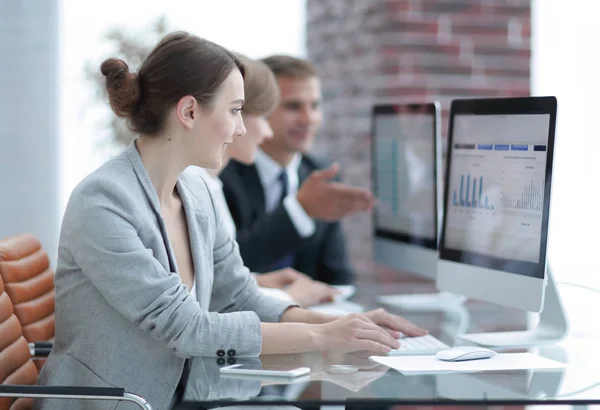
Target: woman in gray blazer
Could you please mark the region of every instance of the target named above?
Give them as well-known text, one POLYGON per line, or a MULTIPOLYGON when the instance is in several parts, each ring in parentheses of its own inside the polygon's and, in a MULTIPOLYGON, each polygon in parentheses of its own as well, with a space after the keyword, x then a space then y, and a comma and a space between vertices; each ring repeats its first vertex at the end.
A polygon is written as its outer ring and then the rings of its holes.
MULTIPOLYGON (((398 331, 414 335, 424 334, 423 330, 382 310, 338 318, 311 312, 260 294, 255 281, 244 266, 236 244, 225 229, 206 184, 193 167, 219 168, 225 146, 246 133, 240 113, 244 100, 243 67, 231 53, 216 44, 182 32, 169 34, 156 46, 136 74, 129 72, 127 64, 119 59, 107 59, 101 66, 112 108, 140 136, 125 151, 85 178, 72 192, 63 220, 56 273, 56 336, 53 350, 41 372, 38 383, 45 385, 82 385, 100 387, 121 387, 145 397, 157 409, 167 408, 181 379, 186 359, 195 356, 252 356, 320 350, 350 351, 367 350, 384 353, 397 345, 398 331)), ((125 409, 129 407, 105 402, 65 402, 49 400, 35 405, 42 409, 69 408, 125 409)))

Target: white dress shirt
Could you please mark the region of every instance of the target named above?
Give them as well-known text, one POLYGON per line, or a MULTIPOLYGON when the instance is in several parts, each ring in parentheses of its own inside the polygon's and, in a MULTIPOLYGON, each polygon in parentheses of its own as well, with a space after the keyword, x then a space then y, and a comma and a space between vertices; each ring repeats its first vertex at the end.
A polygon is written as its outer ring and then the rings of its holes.
POLYGON ((209 173, 206 169, 200 168, 201 174, 213 196, 217 210, 217 215, 223 218, 223 221, 229 234, 234 238, 236 237, 236 226, 230 212, 223 192, 223 183, 218 177, 209 173))
MULTIPOLYGON (((283 205, 299 235, 304 238, 312 236, 316 228, 314 220, 307 214, 298 201, 296 196, 299 186, 299 181, 298 170, 302 159, 301 154, 296 153, 290 163, 285 168, 288 178, 287 195, 283 201, 283 205)), ((263 151, 259 149, 257 152, 255 166, 265 193, 265 205, 267 213, 271 212, 278 206, 282 191, 281 184, 279 178, 284 168, 263 151)))

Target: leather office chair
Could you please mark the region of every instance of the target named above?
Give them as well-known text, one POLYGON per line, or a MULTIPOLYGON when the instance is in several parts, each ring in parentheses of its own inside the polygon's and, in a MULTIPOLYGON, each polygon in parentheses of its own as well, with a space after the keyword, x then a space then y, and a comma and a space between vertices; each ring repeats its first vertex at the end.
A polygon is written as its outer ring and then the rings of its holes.
MULTIPOLYGON (((37 377, 37 369, 31 359, 28 343, 22 335, 22 328, 17 318, 14 314, 12 304, 8 296, 4 290, 4 285, 0 277, 0 383, 3 384, 7 383, 20 385, 25 384, 35 384, 37 377)), ((7 397, 5 398, 0 398, 0 410, 23 410, 31 408, 32 404, 32 399, 16 399, 7 397)))
POLYGON ((49 258, 36 237, 30 234, 22 234, 0 240, 0 275, 4 281, 6 290, 13 304, 16 315, 22 326, 25 339, 29 342, 45 341, 50 340, 54 337, 55 326, 54 315, 54 274, 50 266, 49 258))
MULTIPOLYGON (((16 316, 20 321, 25 339, 39 351, 48 354, 52 346, 52 343, 40 343, 53 339, 55 330, 54 309, 54 274, 50 266, 48 255, 44 252, 38 239, 30 234, 21 234, 0 240, 0 275, 5 283, 6 292, 12 301, 16 316)), ((37 368, 41 369, 45 360, 40 358, 35 361, 37 368)))
POLYGON ((127 392, 120 388, 96 388, 71 386, 67 387, 35 386, 38 375, 38 371, 32 359, 29 345, 23 336, 22 327, 14 312, 13 305, 5 289, 4 282, 0 276, 0 410, 28 410, 32 408, 33 402, 32 398, 49 399, 105 400, 132 402, 144 410, 152 410, 151 406, 143 398, 127 392))

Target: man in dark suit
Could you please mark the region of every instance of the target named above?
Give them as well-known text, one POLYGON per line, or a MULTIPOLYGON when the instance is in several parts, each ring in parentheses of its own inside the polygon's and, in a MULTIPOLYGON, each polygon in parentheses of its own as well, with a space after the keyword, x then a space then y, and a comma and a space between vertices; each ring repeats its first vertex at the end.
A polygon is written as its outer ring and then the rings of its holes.
POLYGON ((367 191, 345 185, 336 179, 339 168, 337 163, 327 167, 308 154, 313 139, 322 120, 320 83, 314 67, 307 61, 287 56, 273 56, 262 60, 274 71, 281 93, 280 105, 268 118, 274 137, 264 141, 253 165, 246 165, 233 161, 220 173, 226 199, 237 228, 237 239, 244 262, 253 272, 266 272, 287 267, 292 267, 316 280, 331 284, 350 284, 353 278, 346 251, 344 237, 339 220, 350 213, 367 210, 373 206, 373 196, 367 191))

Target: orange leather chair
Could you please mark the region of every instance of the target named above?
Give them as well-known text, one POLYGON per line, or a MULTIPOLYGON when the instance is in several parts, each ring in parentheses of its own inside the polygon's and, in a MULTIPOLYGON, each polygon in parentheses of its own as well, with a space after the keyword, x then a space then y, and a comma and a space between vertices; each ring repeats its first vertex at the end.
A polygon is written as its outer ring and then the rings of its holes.
MULTIPOLYGON (((38 372, 36 367, 31 359, 29 347, 27 342, 22 335, 22 329, 18 319, 14 314, 12 302, 4 290, 4 283, 0 277, 0 384, 11 384, 24 385, 35 384, 37 378, 38 372)), ((24 410, 32 407, 32 399, 19 399, 15 401, 15 398, 9 397, 0 398, 0 410, 24 410)))
POLYGON ((21 234, 0 240, 0 275, 4 281, 6 290, 14 306, 15 313, 23 328, 23 334, 28 343, 52 340, 55 332, 54 309, 54 273, 50 266, 48 255, 44 252, 38 239, 30 234, 21 234))
POLYGON ((0 410, 28 410, 32 408, 33 398, 48 399, 70 399, 128 401, 134 403, 144 410, 153 410, 146 400, 136 395, 126 392, 120 388, 107 388, 35 386, 38 375, 38 371, 32 359, 29 345, 23 336, 23 329, 14 312, 13 305, 5 289, 4 282, 0 276, 0 410))

